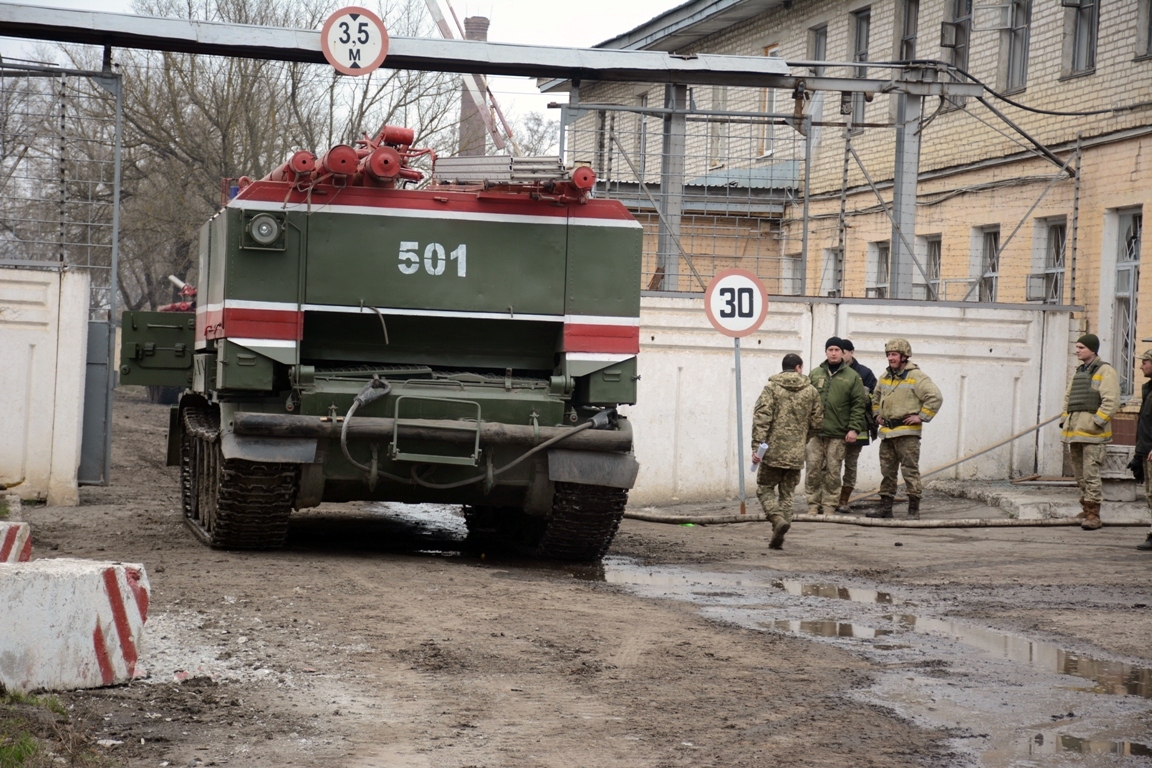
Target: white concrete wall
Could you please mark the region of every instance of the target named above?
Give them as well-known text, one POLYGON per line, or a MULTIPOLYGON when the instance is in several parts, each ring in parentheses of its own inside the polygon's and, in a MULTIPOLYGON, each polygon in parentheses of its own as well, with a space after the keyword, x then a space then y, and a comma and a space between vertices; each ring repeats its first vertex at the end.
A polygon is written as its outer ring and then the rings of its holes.
MULTIPOLYGON (((882 347, 888 338, 899 336, 911 341, 914 361, 939 385, 945 400, 939 415, 925 427, 920 469, 926 471, 996 443, 1061 411, 1070 356, 1068 312, 1037 309, 854 300, 785 299, 773 297, 763 329, 741 341, 743 441, 749 443, 753 405, 768 377, 779 372, 782 355, 795 351, 803 356, 806 371, 824 360, 823 343, 832 334, 852 338, 859 359, 879 376, 886 364, 882 347)), ((702 298, 645 296, 642 300, 639 405, 624 409, 633 422, 641 471, 630 499, 637 504, 650 504, 725 499, 737 495, 735 382, 732 340, 714 331, 705 317, 702 298)), ((938 477, 995 479, 1028 474, 1060 474, 1062 452, 1056 424, 943 473, 938 477)), ((876 445, 866 448, 860 459, 860 490, 870 490, 880 483, 876 445)), ((750 497, 754 494, 755 477, 748 472, 745 483, 750 497)))
POLYGON ((46 500, 49 504, 70 506, 78 503, 77 472, 80 460, 90 279, 85 271, 56 272, 36 270, 0 269, 0 420, 0 482, 22 498, 46 500))

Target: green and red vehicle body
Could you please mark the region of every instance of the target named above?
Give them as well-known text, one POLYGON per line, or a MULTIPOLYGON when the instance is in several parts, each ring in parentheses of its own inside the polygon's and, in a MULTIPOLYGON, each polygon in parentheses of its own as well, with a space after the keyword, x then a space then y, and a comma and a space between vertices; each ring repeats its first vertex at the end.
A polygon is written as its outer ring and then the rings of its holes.
POLYGON ((636 401, 641 227, 618 201, 591 199, 570 179, 547 184, 447 186, 410 190, 360 177, 282 174, 246 184, 200 231, 198 301, 193 318, 177 313, 124 313, 121 382, 187 387, 170 421, 169 462, 181 464, 188 524, 210 545, 228 547, 264 547, 282 544, 290 511, 331 501, 368 500, 462 504, 472 529, 496 533, 547 556, 596 559, 608 548, 636 473, 629 424, 613 409, 636 401), (358 394, 372 392, 354 408, 358 394))

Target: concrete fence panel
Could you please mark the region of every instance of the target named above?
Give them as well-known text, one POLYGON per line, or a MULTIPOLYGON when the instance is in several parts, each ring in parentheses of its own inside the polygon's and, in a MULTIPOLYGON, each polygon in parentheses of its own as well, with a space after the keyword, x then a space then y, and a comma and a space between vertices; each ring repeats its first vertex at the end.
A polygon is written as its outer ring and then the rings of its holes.
POLYGON ((58 272, 35 270, 0 269, 0 349, 5 357, 0 369, 0 458, 0 482, 25 499, 41 499, 55 505, 73 505, 78 502, 77 477, 80 456, 90 278, 84 271, 58 272))
MULTIPOLYGON (((741 341, 744 441, 749 444, 754 403, 769 376, 779 372, 783 354, 801 353, 807 371, 824 360, 823 342, 832 334, 853 339, 859 359, 879 376, 886 366, 883 348, 888 337, 906 337, 915 349, 913 358, 940 387, 945 401, 939 415, 926 427, 920 468, 927 470, 985 448, 1060 411, 1069 361, 1069 312, 1017 306, 778 298, 773 298, 763 329, 741 341)), ((633 422, 641 471, 631 498, 636 505, 730 499, 738 492, 733 341, 713 330, 706 319, 701 297, 648 295, 642 299, 639 405, 624 409, 633 422)), ((943 473, 941 477, 995 479, 1031 473, 1059 474, 1061 459, 1058 431, 1052 426, 943 473)), ((880 483, 877 449, 874 445, 861 454, 859 488, 870 490, 880 483)), ((747 491, 751 497, 756 481, 745 465, 747 491)))

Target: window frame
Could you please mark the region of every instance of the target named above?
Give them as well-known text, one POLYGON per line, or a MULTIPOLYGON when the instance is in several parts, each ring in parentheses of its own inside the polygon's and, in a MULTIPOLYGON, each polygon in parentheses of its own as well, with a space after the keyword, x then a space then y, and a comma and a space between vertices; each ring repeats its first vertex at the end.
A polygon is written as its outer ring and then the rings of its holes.
MULTIPOLYGON (((808 52, 808 58, 812 61, 827 61, 828 24, 824 23, 809 29, 808 52)), ((824 65, 809 67, 811 76, 823 76, 826 70, 824 65)))
POLYGON ((896 49, 896 60, 901 61, 909 61, 915 59, 918 30, 920 0, 902 0, 896 49))
POLYGON ((1011 94, 1022 92, 1027 88, 1028 60, 1030 53, 1030 31, 1032 12, 1032 0, 1010 0, 1007 6, 1009 27, 1003 32, 1004 38, 1003 54, 1004 63, 1002 87, 1006 93, 1011 94))
POLYGON ((1099 39, 1098 39, 1100 8, 1100 0, 1079 0, 1077 7, 1066 7, 1064 56, 1062 79, 1089 75, 1095 73, 1099 39))
POLYGON ((997 303, 1000 252, 1000 229, 998 225, 985 227, 980 229, 981 243, 979 270, 976 276, 977 282, 977 301, 981 303, 997 303))
MULTIPOLYGON (((871 5, 851 12, 852 19, 851 58, 852 62, 868 62, 871 25, 871 5), (860 38, 863 30, 863 40, 860 38)), ((866 121, 866 103, 865 94, 858 92, 851 95, 853 133, 863 132, 863 128, 857 127, 866 121)), ((858 66, 853 69, 855 77, 866 79, 868 68, 858 66)))

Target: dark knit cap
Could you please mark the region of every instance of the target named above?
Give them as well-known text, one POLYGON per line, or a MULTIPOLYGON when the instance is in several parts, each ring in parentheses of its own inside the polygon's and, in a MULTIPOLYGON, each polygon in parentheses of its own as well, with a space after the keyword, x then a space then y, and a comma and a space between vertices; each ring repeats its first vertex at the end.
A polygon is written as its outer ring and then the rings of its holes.
POLYGON ((843 349, 844 341, 838 337, 832 336, 826 341, 825 348, 826 349, 830 347, 837 347, 843 349))
POLYGON ((1099 353, 1100 341, 1097 335, 1091 334, 1085 334, 1077 339, 1077 343, 1081 344, 1095 353, 1099 353))
POLYGON ((845 351, 854 351, 854 346, 850 339, 844 338, 839 341, 841 341, 840 348, 845 351))

